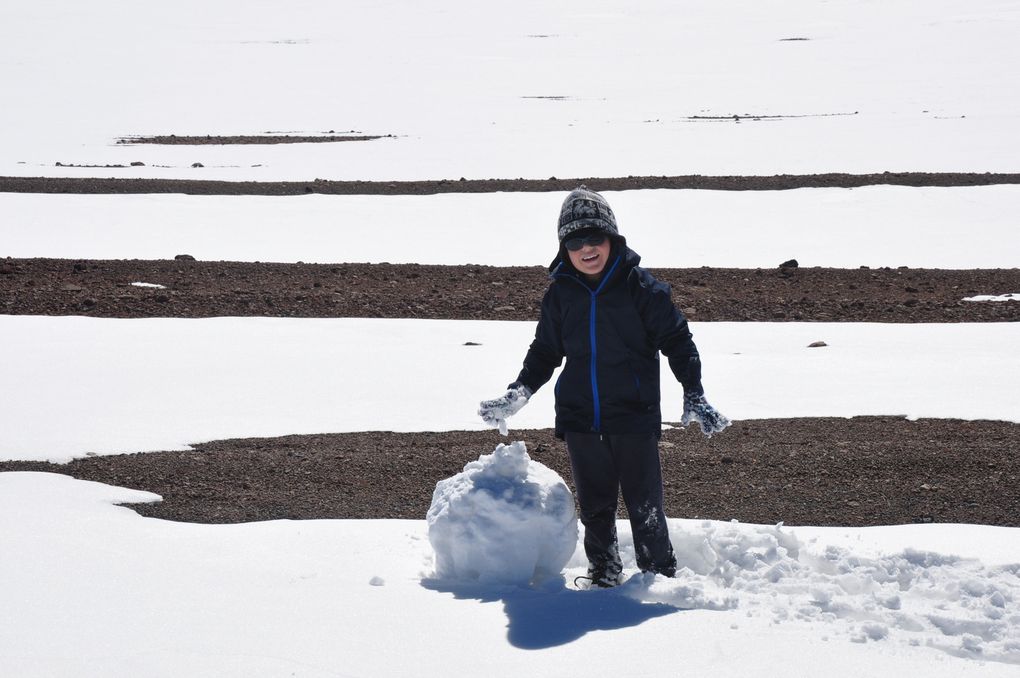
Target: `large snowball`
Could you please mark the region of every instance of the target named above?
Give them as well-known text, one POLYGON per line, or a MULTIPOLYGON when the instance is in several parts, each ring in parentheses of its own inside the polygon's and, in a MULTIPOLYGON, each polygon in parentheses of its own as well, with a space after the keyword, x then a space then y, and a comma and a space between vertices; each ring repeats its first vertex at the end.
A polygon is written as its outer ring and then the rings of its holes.
POLYGON ((577 541, 577 525, 572 494, 563 480, 556 472, 530 458, 522 441, 499 446, 493 452, 467 464, 462 472, 437 484, 427 516, 429 538, 436 554, 436 576, 440 578, 497 583, 525 584, 533 580, 559 574, 574 552, 577 541))

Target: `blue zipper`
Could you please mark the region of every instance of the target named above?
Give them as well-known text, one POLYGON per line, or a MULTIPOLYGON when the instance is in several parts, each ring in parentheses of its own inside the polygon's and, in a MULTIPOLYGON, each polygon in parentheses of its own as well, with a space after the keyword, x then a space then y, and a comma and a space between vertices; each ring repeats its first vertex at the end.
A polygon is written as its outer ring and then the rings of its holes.
POLYGON ((597 362, 596 317, 597 306, 596 302, 598 294, 609 279, 622 257, 618 256, 607 273, 603 277, 598 287, 591 292, 590 321, 590 341, 591 349, 590 374, 594 408, 593 431, 600 432, 601 426, 601 411, 598 391, 596 366, 597 362))
POLYGON ((597 358, 596 327, 596 292, 591 292, 590 319, 590 342, 591 348, 590 371, 590 375, 594 409, 593 428, 594 433, 600 431, 600 421, 601 415, 598 391, 596 366, 597 358))
MULTIPOLYGON (((597 359, 596 322, 596 299, 598 294, 612 275, 623 256, 619 254, 609 269, 602 278, 598 287, 594 291, 578 277, 559 272, 563 265, 562 261, 550 274, 550 278, 563 277, 575 280, 579 284, 583 285, 590 294, 591 303, 590 310, 590 343, 591 347, 590 376, 594 407, 593 432, 600 432, 601 424, 601 411, 598 394, 597 375, 596 365, 597 359)), ((558 388, 558 379, 556 387, 558 388)))

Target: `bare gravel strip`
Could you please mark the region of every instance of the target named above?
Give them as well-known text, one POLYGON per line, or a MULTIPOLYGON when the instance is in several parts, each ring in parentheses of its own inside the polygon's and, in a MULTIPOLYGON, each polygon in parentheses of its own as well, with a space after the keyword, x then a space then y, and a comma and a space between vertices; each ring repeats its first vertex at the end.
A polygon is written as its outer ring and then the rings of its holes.
POLYGON ((810 187, 838 187, 849 188, 873 185, 926 186, 975 186, 1020 183, 1020 173, 954 173, 884 172, 871 174, 830 173, 803 175, 743 176, 715 176, 693 175, 527 179, 452 179, 421 181, 334 181, 317 179, 313 181, 273 182, 124 178, 32 177, 0 177, 0 192, 107 194, 170 193, 201 195, 297 195, 311 194, 364 195, 421 195, 447 193, 532 192, 569 191, 582 182, 599 192, 658 188, 728 190, 782 190, 810 187))
MULTIPOLYGON (((410 318, 534 320, 548 280, 543 267, 442 266, 374 264, 292 264, 186 261, 22 259, 0 259, 0 313, 132 318, 237 316, 410 318), (163 285, 164 289, 131 285, 135 282, 163 285)), ((994 322, 1020 320, 1020 302, 964 302, 969 295, 1020 293, 1020 269, 833 269, 829 268, 699 269, 653 269, 654 274, 672 285, 675 303, 694 321, 994 322)))
POLYGON ((276 135, 192 136, 164 135, 141 137, 125 137, 118 140, 117 144, 128 145, 266 145, 306 143, 325 143, 378 140, 383 135, 370 135, 348 134, 346 135, 276 135))
MULTIPOLYGON (((861 417, 741 421, 711 440, 692 430, 667 430, 660 445, 664 469, 667 513, 671 516, 765 523, 860 526, 936 522, 1020 526, 1020 425, 1005 422, 861 417)), ((63 465, 22 462, 0 462, 0 471, 38 470, 155 492, 165 497, 163 503, 133 507, 144 515, 187 522, 224 523, 276 519, 348 518, 424 518, 436 482, 461 470, 465 463, 491 451, 502 439, 495 431, 436 433, 350 433, 217 441, 196 445, 194 450, 85 458, 63 465)), ((564 446, 547 430, 512 431, 512 439, 524 439, 532 457, 570 478, 564 446)))

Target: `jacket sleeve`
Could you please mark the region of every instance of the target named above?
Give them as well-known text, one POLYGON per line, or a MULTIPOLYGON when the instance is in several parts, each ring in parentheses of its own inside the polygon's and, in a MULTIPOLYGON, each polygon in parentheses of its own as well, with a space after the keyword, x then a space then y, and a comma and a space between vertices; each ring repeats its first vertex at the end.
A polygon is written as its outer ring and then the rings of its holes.
POLYGON ((524 384, 534 393, 550 379, 554 371, 561 363, 564 356, 561 329, 561 317, 558 298, 552 284, 544 296, 535 336, 525 357, 523 367, 515 382, 510 385, 510 389, 524 384))
POLYGON ((701 395, 704 391, 701 381, 701 360, 685 317, 672 302, 670 285, 656 279, 643 268, 637 272, 637 286, 635 292, 638 310, 646 330, 654 345, 668 360, 669 365, 677 380, 682 384, 685 395, 701 395))

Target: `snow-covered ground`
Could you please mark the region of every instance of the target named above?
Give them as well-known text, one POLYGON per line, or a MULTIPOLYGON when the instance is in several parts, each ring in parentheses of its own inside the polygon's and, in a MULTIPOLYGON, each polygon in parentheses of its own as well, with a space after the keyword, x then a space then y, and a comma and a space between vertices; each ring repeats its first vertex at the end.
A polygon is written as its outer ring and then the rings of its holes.
MULTIPOLYGON (((1020 658, 1019 530, 964 525, 932 525, 858 529, 784 528, 671 519, 670 530, 684 569, 679 579, 645 582, 639 575, 614 591, 575 591, 564 585, 585 571, 581 552, 573 554, 562 579, 548 580, 536 587, 474 584, 431 578, 434 564, 424 521, 280 521, 224 526, 184 524, 143 518, 113 503, 151 501, 154 495, 46 474, 0 473, 0 606, 0 674, 23 677, 198 676, 251 678, 351 676, 534 675, 571 677, 590 672, 639 677, 677 671, 694 676, 826 675, 835 678, 926 675, 942 678, 1015 676, 1020 658)), ((634 573, 633 551, 623 552, 628 576, 634 573)), ((628 526, 619 524, 624 545, 630 543, 628 526)))
MULTIPOLYGON (((555 228, 563 193, 450 194, 427 196, 305 196, 61 195, 0 193, 0 210, 5 232, 5 256, 113 259, 168 259, 185 252, 203 260, 418 263, 426 264, 547 265, 556 252, 555 228)), ((1020 263, 1020 242, 1016 237, 1016 216, 1020 211, 1020 185, 956 188, 919 188, 884 186, 766 191, 642 190, 604 193, 618 216, 621 231, 649 267, 773 267, 793 257, 803 266, 855 267, 1012 268, 1020 263)))
POLYGON ((0 108, 0 175, 137 176, 242 179, 387 179, 797 173, 828 171, 1017 171, 1020 75, 1020 4, 1015 0, 830 0, 651 1, 625 4, 606 0, 528 0, 393 2, 297 0, 293 2, 181 0, 172 4, 98 0, 84 4, 51 0, 8 4, 0 24, 0 74, 6 104, 0 108), (260 146, 123 146, 116 139, 133 135, 259 134, 265 132, 321 133, 331 131, 396 136, 367 142, 260 146), (146 163, 126 169, 58 168, 55 163, 87 165, 146 163))
MULTIPOLYGON (((66 460, 77 455, 177 449, 205 440, 286 434, 375 430, 410 431, 484 429, 476 413, 479 400, 495 397, 516 377, 535 330, 532 322, 354 319, 222 318, 204 319, 99 319, 79 317, 0 316, 5 349, 0 355, 0 382, 12 397, 0 411, 0 458, 66 460)), ((703 357, 706 392, 714 405, 733 419, 815 416, 891 415, 1020 421, 1019 324, 699 323, 693 329, 703 357), (807 346, 820 339, 829 345, 818 349, 807 346)), ((545 428, 554 424, 551 383, 509 422, 512 428, 545 428)), ((677 422, 682 411, 682 390, 662 360, 664 419, 677 422)))

